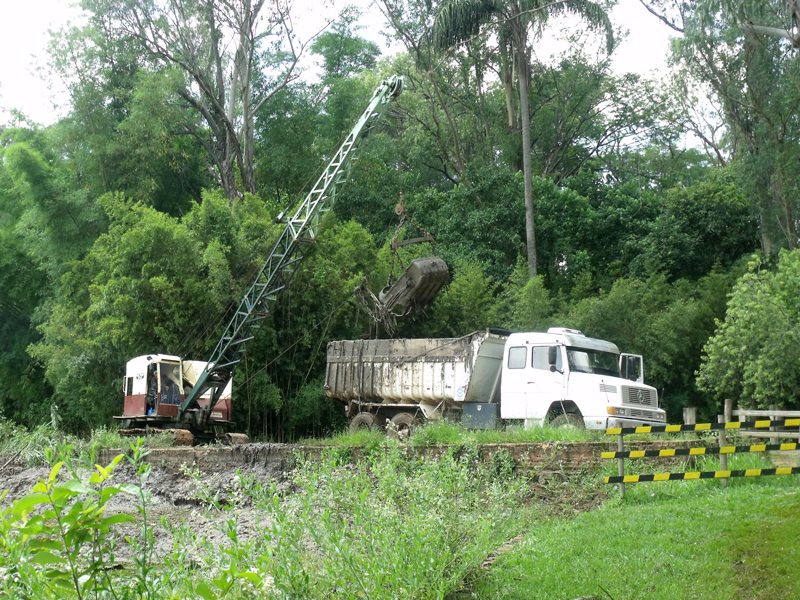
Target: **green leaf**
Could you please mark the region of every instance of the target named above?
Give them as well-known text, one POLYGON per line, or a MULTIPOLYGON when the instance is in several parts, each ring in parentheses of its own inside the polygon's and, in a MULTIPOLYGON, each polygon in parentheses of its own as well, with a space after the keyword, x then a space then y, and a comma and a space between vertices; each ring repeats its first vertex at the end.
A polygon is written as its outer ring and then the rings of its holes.
POLYGON ((63 486, 72 491, 79 493, 88 493, 93 490, 82 482, 74 479, 67 482, 63 486))
POLYGON ((217 595, 213 592, 208 584, 204 582, 200 582, 195 588, 195 592, 199 594, 203 598, 206 600, 215 600, 217 595))
POLYGON ((106 470, 109 474, 113 470, 124 457, 124 454, 119 454, 107 465, 106 470))
POLYGON ((15 513, 20 513, 38 504, 49 503, 50 499, 45 493, 32 493, 21 498, 14 502, 13 509, 15 513))
POLYGON ((119 486, 120 491, 132 495, 138 495, 140 492, 140 488, 137 486, 128 484, 124 484, 119 486))
POLYGON ((245 579, 257 586, 259 586, 262 584, 262 580, 261 576, 254 572, 250 571, 239 572, 236 576, 239 578, 245 579))
POLYGON ((132 515, 124 514, 118 514, 106 518, 101 521, 101 525, 106 527, 120 523, 131 522, 136 520, 132 515))
POLYGON ((48 550, 42 550, 33 555, 31 562, 38 564, 64 564, 67 562, 65 558, 58 556, 54 554, 48 550))
POLYGON ((63 545, 59 542, 54 540, 32 540, 29 544, 30 548, 34 550, 44 549, 55 550, 61 550, 63 545))
POLYGON ((61 462, 57 462, 53 467, 48 478, 48 482, 51 483, 55 480, 59 472, 65 463, 61 462))
POLYGON ((54 504, 61 504, 64 499, 71 498, 78 495, 78 493, 65 486, 56 486, 51 491, 51 498, 54 504))

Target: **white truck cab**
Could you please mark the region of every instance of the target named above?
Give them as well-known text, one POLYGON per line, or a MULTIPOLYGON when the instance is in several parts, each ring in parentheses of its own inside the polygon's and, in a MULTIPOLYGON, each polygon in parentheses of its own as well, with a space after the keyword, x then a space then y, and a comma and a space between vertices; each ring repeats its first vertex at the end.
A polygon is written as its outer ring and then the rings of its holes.
POLYGON ((500 412, 503 419, 524 419, 527 427, 548 422, 572 423, 580 427, 580 420, 587 429, 601 429, 666 423, 666 412, 659 408, 656 388, 644 384, 643 360, 640 355, 621 354, 616 345, 610 342, 586 337, 578 330, 563 328, 551 328, 545 333, 511 333, 506 340, 503 357, 500 412))

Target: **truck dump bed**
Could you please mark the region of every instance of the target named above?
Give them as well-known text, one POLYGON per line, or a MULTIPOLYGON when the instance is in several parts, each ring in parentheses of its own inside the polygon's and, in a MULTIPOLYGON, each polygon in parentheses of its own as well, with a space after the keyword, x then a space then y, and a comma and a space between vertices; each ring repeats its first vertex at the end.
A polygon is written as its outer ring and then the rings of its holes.
POLYGON ((491 403, 499 401, 502 358, 507 331, 487 330, 472 333, 459 338, 439 338, 335 341, 328 344, 325 389, 326 395, 346 403, 418 404, 429 418, 435 418, 442 408, 460 408, 463 402, 491 403))

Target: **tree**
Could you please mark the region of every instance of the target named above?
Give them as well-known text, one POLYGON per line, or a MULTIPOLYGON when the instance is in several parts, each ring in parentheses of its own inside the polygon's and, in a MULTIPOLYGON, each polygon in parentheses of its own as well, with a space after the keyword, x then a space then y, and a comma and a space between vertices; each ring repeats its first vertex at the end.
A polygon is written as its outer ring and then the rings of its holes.
POLYGON ((712 174, 709 178, 690 187, 667 190, 662 197, 661 212, 652 224, 652 229, 642 242, 641 253, 634 268, 640 275, 645 273, 662 272, 675 279, 680 278, 698 279, 711 272, 715 265, 728 269, 742 257, 756 250, 758 226, 757 214, 737 183, 735 174, 730 169, 712 174))
POLYGON ((66 85, 70 98, 69 114, 47 130, 50 143, 66 160, 73 187, 83 189, 92 201, 108 192, 122 191, 163 211, 178 214, 188 211, 190 202, 201 200, 201 189, 214 181, 206 166, 205 150, 191 136, 175 134, 192 121, 190 113, 177 103, 168 101, 176 86, 175 75, 166 78, 163 73, 153 73, 143 68, 141 51, 128 40, 121 38, 105 15, 94 14, 85 26, 67 28, 52 34, 48 49, 50 60, 50 77, 57 77, 66 85))
POLYGON ((452 92, 461 79, 446 71, 444 65, 439 61, 432 41, 433 5, 427 0, 384 0, 378 5, 391 29, 395 32, 394 37, 406 47, 408 55, 401 65, 406 87, 413 94, 405 94, 398 107, 409 122, 417 124, 434 144, 432 160, 425 156, 424 163, 428 168, 437 170, 453 184, 463 179, 467 163, 462 150, 463 141, 456 114, 457 103, 452 92), (408 100, 412 97, 420 102, 408 108, 408 100), (436 161, 442 166, 435 166, 436 161))
MULTIPOLYGON (((20 218, 28 208, 3 161, 4 149, 0 146, 0 415, 11 418, 30 426, 37 424, 49 410, 46 401, 51 392, 45 380, 43 371, 26 352, 28 346, 39 339, 34 326, 36 312, 49 296, 52 289, 46 271, 33 262, 26 252, 26 240, 20 236, 16 228, 20 218)), ((35 145, 35 136, 23 131, 13 132, 5 130, 2 138, 17 137, 26 138, 35 145)))
POLYGON ((791 409, 800 408, 800 305, 797 300, 800 295, 800 251, 782 250, 776 268, 770 268, 769 261, 758 255, 751 259, 747 272, 736 284, 730 297, 724 322, 718 322, 717 333, 705 344, 703 360, 698 373, 698 387, 712 393, 717 399, 732 398, 745 408, 767 408, 772 404, 791 409))
POLYGON ((608 52, 613 46, 613 34, 611 24, 606 13, 598 4, 585 0, 568 0, 556 3, 545 2, 541 0, 446 0, 439 9, 434 27, 436 41, 440 47, 445 48, 464 43, 479 34, 483 26, 497 27, 501 35, 511 39, 517 70, 522 136, 522 155, 525 192, 527 256, 531 277, 537 277, 537 261, 534 206, 532 182, 531 146, 529 53, 530 29, 534 24, 541 26, 553 15, 566 12, 582 17, 594 28, 602 29, 606 32, 608 52))
POLYGON ((480 262, 461 262, 457 266, 451 282, 438 296, 431 310, 432 316, 429 326, 433 336, 450 337, 457 337, 469 332, 493 326, 497 318, 494 294, 497 286, 485 273, 480 262))
POLYGON ((792 0, 700 0, 693 2, 682 0, 640 0, 663 22, 684 35, 680 43, 675 44, 673 60, 696 80, 709 84, 724 116, 727 127, 728 153, 742 166, 742 181, 759 213, 761 232, 762 251, 770 255, 783 245, 791 249, 798 247, 798 235, 796 221, 798 178, 800 171, 800 129, 797 125, 800 108, 800 79, 797 75, 800 58, 793 44, 798 40, 797 3, 792 0))
POLYGON ((211 0, 170 0, 164 3, 151 1, 119 3, 114 0, 85 0, 84 7, 100 17, 111 21, 113 33, 141 50, 147 62, 158 71, 173 70, 180 74, 174 91, 197 118, 181 124, 184 133, 192 135, 202 144, 210 158, 221 186, 229 200, 241 198, 242 193, 255 193, 254 156, 254 122, 256 113, 268 100, 299 76, 298 63, 309 42, 299 40, 294 31, 290 14, 291 4, 283 0, 233 0, 222 2, 211 0), (241 181, 242 191, 237 185, 237 171, 241 181), (256 78, 257 71, 262 71, 262 77, 256 78))
POLYGON ((381 52, 377 44, 354 34, 363 27, 354 25, 362 13, 353 7, 349 7, 342 12, 329 31, 321 33, 311 45, 311 51, 321 56, 323 60, 323 84, 328 83, 333 80, 342 79, 347 79, 365 69, 373 69, 381 52))

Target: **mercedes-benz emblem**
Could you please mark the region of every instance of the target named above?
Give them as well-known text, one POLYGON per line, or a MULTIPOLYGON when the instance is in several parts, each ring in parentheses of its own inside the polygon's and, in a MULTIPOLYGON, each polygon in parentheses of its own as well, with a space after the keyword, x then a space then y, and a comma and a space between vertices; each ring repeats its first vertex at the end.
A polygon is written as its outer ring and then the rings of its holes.
POLYGON ((644 397, 643 390, 639 389, 638 391, 637 389, 637 399, 640 403, 642 402, 644 397))

